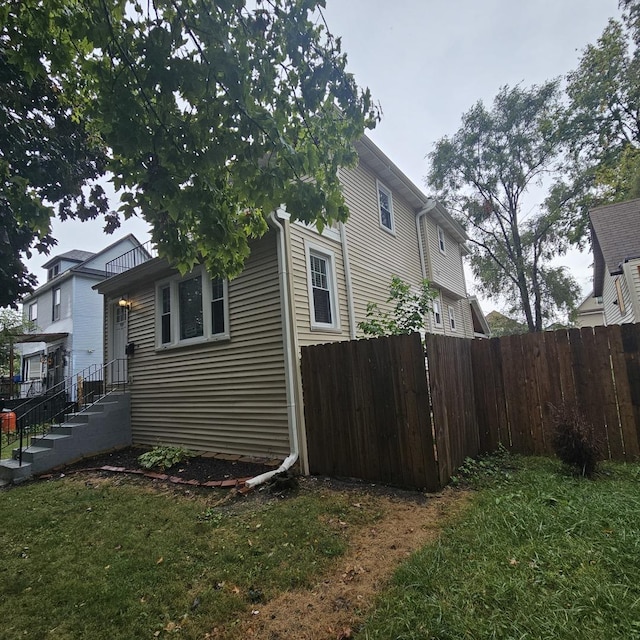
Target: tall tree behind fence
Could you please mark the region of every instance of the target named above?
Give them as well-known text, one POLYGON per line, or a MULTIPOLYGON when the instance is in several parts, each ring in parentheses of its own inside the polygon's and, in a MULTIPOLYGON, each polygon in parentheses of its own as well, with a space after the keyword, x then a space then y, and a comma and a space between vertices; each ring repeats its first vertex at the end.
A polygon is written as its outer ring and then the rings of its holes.
POLYGON ((436 464, 423 350, 419 334, 302 347, 301 362, 310 473, 350 477, 402 486, 437 490, 441 487, 436 464))
POLYGON ((486 452, 494 451, 500 443, 515 452, 526 454, 552 454, 553 408, 565 403, 578 408, 593 426, 608 458, 615 460, 636 460, 640 453, 638 428, 640 424, 640 325, 627 324, 520 335, 471 343, 476 410, 479 429, 480 450, 486 452))

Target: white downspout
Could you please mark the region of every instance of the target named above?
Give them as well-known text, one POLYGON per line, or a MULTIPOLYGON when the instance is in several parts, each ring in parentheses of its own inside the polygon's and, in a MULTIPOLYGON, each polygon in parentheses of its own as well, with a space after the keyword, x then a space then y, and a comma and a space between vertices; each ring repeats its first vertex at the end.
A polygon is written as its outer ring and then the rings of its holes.
POLYGON ((416 215, 416 228, 420 261, 423 280, 428 278, 427 274, 425 258, 420 223, 422 218, 436 207, 436 200, 430 198, 428 202, 423 209, 420 210, 416 215))
POLYGON ((281 207, 277 212, 272 212, 268 217, 268 221, 277 233, 278 271, 282 320, 283 341, 285 360, 285 378, 290 446, 290 454, 277 469, 264 473, 245 482, 246 486, 252 488, 265 482, 275 475, 287 471, 295 464, 299 457, 299 451, 298 426, 296 400, 296 381, 295 377, 296 365, 296 352, 294 344, 294 330, 290 305, 289 272, 289 254, 287 250, 285 238, 285 228, 278 218, 288 220, 291 216, 281 207))

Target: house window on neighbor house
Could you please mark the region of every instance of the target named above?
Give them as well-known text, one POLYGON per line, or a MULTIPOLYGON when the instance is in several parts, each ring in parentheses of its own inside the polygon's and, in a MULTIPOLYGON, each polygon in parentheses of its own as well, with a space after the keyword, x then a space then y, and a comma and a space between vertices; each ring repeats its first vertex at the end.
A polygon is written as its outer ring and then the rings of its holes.
POLYGON ((438 226, 437 229, 438 246, 440 251, 442 254, 446 254, 446 245, 445 236, 444 232, 442 228, 438 226))
POLYGON ((60 319, 61 303, 61 288, 55 288, 52 292, 52 321, 56 321, 60 319))
POLYGON ((36 322, 37 320, 37 301, 29 305, 28 310, 28 320, 31 322, 36 322))
POLYGON ((448 305, 448 309, 449 323, 451 331, 456 331, 456 327, 455 312, 453 307, 448 305))
POLYGON ((377 184, 380 219, 380 224, 382 228, 392 233, 395 231, 393 209, 393 203, 391 191, 378 181, 377 184))
POLYGON ((306 242, 305 247, 307 256, 308 274, 308 286, 310 305, 311 329, 334 330, 339 328, 338 315, 336 300, 336 284, 334 267, 335 259, 333 252, 306 242))
POLYGON ((59 274, 60 270, 60 265, 61 264, 57 263, 56 264, 49 268, 48 271, 48 280, 52 279, 59 274))
POLYGON ((174 346, 228 338, 228 289, 226 280, 217 278, 211 279, 203 268, 199 268, 184 278, 176 277, 157 286, 157 342, 160 347, 174 346))
POLYGON ((435 326, 442 327, 442 317, 441 304, 439 300, 434 300, 432 304, 432 309, 434 320, 435 326))
POLYGON ((626 310, 624 298, 621 285, 620 278, 615 279, 615 285, 617 298, 616 299, 619 309, 620 315, 624 315, 626 310))

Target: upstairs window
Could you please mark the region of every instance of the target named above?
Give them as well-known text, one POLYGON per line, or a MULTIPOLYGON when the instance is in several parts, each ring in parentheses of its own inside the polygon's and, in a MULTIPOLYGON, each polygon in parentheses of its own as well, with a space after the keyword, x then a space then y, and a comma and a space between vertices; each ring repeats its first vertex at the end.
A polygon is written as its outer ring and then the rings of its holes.
POLYGON ((456 327, 455 312, 453 307, 452 306, 448 306, 449 323, 451 331, 456 331, 456 327))
POLYGON ((393 233, 395 230, 394 223, 393 206, 392 195, 391 191, 378 181, 377 181, 380 222, 381 227, 386 230, 393 233))
POLYGON ((434 320, 435 326, 442 327, 442 316, 441 305, 439 300, 434 300, 432 304, 432 309, 434 320))
POLYGON ((60 319, 61 301, 61 288, 55 288, 52 292, 52 321, 56 321, 60 319))
POLYGON ((446 254, 446 248, 445 235, 443 230, 441 227, 437 227, 437 231, 438 245, 439 249, 442 254, 446 254))
POLYGON ((310 305, 311 329, 339 329, 337 304, 336 300, 335 259, 333 253, 329 250, 307 243, 305 245, 307 257, 308 273, 308 286, 310 305))
POLYGON ((160 348, 228 338, 228 288, 227 281, 219 278, 210 278, 204 269, 199 268, 183 278, 177 277, 157 285, 156 308, 156 327, 157 343, 160 348))
POLYGON ((36 322, 37 320, 37 302, 33 302, 35 303, 30 304, 28 308, 28 320, 31 322, 36 322))

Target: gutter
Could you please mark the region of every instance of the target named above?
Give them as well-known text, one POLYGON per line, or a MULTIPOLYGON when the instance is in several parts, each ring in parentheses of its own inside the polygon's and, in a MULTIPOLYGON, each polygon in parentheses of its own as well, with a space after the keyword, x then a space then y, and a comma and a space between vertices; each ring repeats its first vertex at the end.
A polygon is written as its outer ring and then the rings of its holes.
POLYGON ((283 341, 285 360, 285 379, 290 447, 290 454, 277 469, 259 475, 245 482, 246 487, 253 488, 264 483, 277 474, 288 471, 298 460, 300 453, 296 399, 296 377, 297 365, 296 361, 295 332, 293 324, 293 315, 291 307, 290 283, 289 279, 291 274, 290 253, 287 249, 286 236, 286 227, 291 215, 281 208, 276 212, 269 213, 268 224, 277 231, 278 271, 282 320, 283 341))

